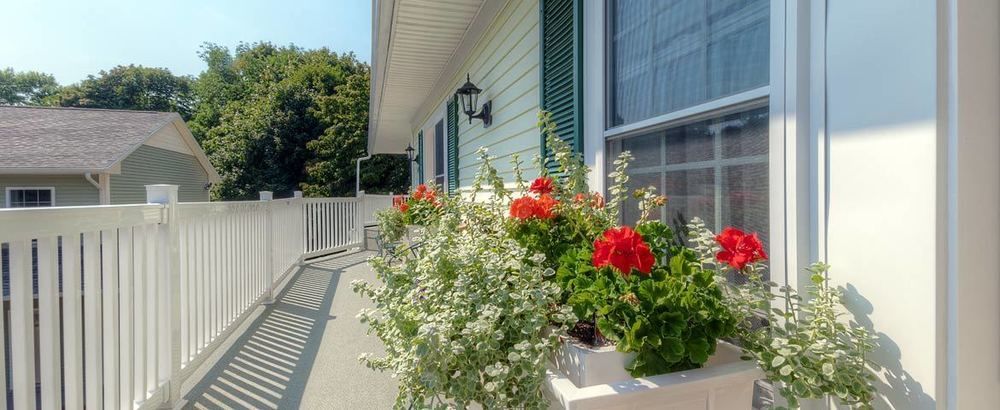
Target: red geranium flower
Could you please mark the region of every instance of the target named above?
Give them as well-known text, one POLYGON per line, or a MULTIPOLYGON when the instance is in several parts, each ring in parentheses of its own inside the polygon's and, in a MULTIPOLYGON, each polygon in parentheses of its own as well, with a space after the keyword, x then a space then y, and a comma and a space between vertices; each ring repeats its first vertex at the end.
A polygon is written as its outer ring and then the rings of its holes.
POLYGON ((419 200, 423 199, 428 192, 427 186, 424 184, 419 184, 416 188, 413 194, 411 195, 413 199, 418 200, 419 200))
POLYGON ((530 186, 529 191, 541 195, 549 194, 554 191, 553 179, 550 177, 539 177, 534 180, 530 186))
POLYGON ((608 229, 594 243, 594 251, 592 259, 593 265, 598 268, 611 265, 627 278, 634 268, 643 274, 649 274, 656 259, 650 249, 648 244, 643 240, 642 236, 631 228, 626 226, 608 229))
POLYGON ((558 202, 557 200, 546 194, 542 194, 539 199, 535 201, 535 216, 540 219, 551 219, 555 216, 553 211, 558 202))
POLYGON ((409 204, 408 204, 404 202, 398 205, 398 209, 402 212, 405 213, 407 212, 409 208, 409 204))
POLYGON ((398 207, 402 204, 405 203, 405 199, 403 195, 395 195, 392 200, 393 206, 398 207))
POLYGON ((731 227, 726 227, 715 239, 723 249, 717 253, 716 257, 719 262, 725 263, 738 270, 743 270, 748 264, 768 259, 768 256, 764 250, 763 245, 758 237, 757 233, 748 234, 738 229, 731 227))
POLYGON ((512 201, 510 208, 510 216, 517 219, 524 220, 531 218, 535 215, 536 203, 536 199, 529 197, 521 197, 512 201))

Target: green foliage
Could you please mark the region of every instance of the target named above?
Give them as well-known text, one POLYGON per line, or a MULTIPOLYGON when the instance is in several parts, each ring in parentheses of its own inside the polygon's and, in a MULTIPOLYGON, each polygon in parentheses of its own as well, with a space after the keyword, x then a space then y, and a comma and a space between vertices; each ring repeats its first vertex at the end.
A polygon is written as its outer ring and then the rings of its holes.
POLYGON ((618 351, 636 353, 635 359, 626 367, 635 378, 701 367, 715 351, 718 339, 734 335, 736 321, 725 304, 722 291, 716 284, 713 272, 701 268, 693 252, 672 242, 673 234, 669 227, 660 222, 648 222, 636 228, 653 248, 656 257, 669 263, 656 265, 648 276, 634 273, 626 276, 607 267, 598 269, 591 264, 591 250, 582 246, 564 255, 556 275, 557 281, 564 290, 565 301, 579 318, 593 318, 601 335, 616 343, 618 351))
POLYGON ((92 75, 78 84, 63 87, 59 92, 46 98, 46 103, 67 107, 75 107, 177 112, 186 120, 191 117, 195 104, 195 99, 192 89, 193 78, 186 76, 175 76, 168 69, 129 65, 121 65, 106 71, 102 70, 97 76, 92 75))
MULTIPOLYGON (((873 383, 877 379, 872 370, 878 366, 867 358, 875 347, 875 337, 865 327, 847 321, 841 290, 831 286, 828 272, 829 266, 823 263, 816 263, 809 267, 811 283, 806 287, 808 296, 805 300, 788 286, 777 287, 774 282, 765 282, 761 275, 762 266, 748 265, 746 285, 729 285, 726 290, 729 309, 740 319, 738 333, 746 358, 755 360, 770 380, 780 385, 780 392, 791 408, 798 408, 800 399, 819 399, 833 396, 843 405, 855 408, 871 408, 875 393, 873 383), (766 318, 769 327, 753 326, 761 317, 766 318), (784 309, 774 307, 776 300, 784 309)), ((712 256, 717 249, 702 221, 696 218, 689 226, 692 236, 693 249, 707 265, 715 263, 712 256)), ((725 267, 715 267, 721 277, 725 267)))
POLYGON ((10 68, 0 70, 0 105, 42 105, 45 99, 57 93, 60 87, 53 76, 49 74, 32 71, 17 72, 10 68))
MULTIPOLYGON (((232 54, 227 48, 212 44, 205 44, 200 55, 208 67, 199 77, 195 90, 199 103, 190 124, 192 131, 200 140, 223 179, 215 191, 216 196, 225 199, 245 199, 255 197, 260 190, 274 191, 280 195, 289 195, 293 190, 302 189, 307 196, 342 196, 354 194, 355 159, 365 155, 367 138, 369 66, 357 60, 353 54, 338 54, 325 49, 307 50, 292 46, 281 47, 266 43, 240 44, 232 54)), ((404 157, 381 155, 363 163, 364 187, 368 192, 401 192, 408 183, 404 157)))
POLYGON ((400 241, 406 233, 406 227, 407 223, 405 214, 396 207, 380 210, 375 213, 376 219, 382 240, 391 243, 400 241))
POLYGON ((569 311, 556 306, 561 290, 549 279, 553 270, 544 267, 544 258, 510 240, 505 230, 506 210, 502 202, 471 202, 452 197, 442 200, 441 218, 422 234, 423 242, 415 258, 404 251, 402 263, 393 263, 376 258, 370 262, 381 284, 355 282, 355 290, 373 300, 376 309, 361 312, 359 316, 384 343, 386 354, 382 358, 366 354, 360 359, 372 368, 391 372, 400 382, 396 408, 466 408, 476 403, 488 409, 548 409, 548 401, 542 394, 545 377, 545 364, 558 343, 557 335, 563 332, 564 324, 574 319, 569 311), (554 324, 558 328, 549 334, 542 330, 554 324))

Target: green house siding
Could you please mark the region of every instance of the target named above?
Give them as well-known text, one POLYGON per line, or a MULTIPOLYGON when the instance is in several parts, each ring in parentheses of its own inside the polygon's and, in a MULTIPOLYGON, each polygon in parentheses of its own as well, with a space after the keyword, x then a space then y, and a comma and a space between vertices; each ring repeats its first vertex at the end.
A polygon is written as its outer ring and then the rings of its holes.
POLYGON ((145 203, 146 199, 146 184, 175 184, 179 186, 179 201, 184 202, 201 202, 209 200, 209 191, 203 188, 209 182, 208 175, 194 156, 173 151, 144 145, 137 149, 121 163, 121 174, 111 175, 111 204, 145 203))
MULTIPOLYGON (((55 187, 55 206, 76 206, 99 205, 99 190, 94 186, 84 179, 84 175, 0 175, 0 208, 6 207, 6 187, 55 187)), ((96 174, 92 177, 97 181, 98 177, 96 174)))
POLYGON ((537 0, 509 1, 497 15, 476 44, 463 60, 447 88, 433 91, 439 93, 433 104, 420 108, 423 115, 420 123, 413 124, 417 133, 417 127, 432 126, 442 118, 435 117, 464 82, 468 73, 473 83, 484 91, 480 96, 480 104, 492 100, 492 126, 484 127, 481 120, 473 120, 471 124, 464 113, 458 112, 456 148, 457 166, 449 168, 458 175, 458 187, 467 187, 471 185, 480 163, 477 151, 480 147, 487 147, 490 155, 497 158, 494 163, 502 177, 511 182, 512 175, 510 161, 512 154, 520 154, 526 178, 538 174, 531 159, 540 151, 537 127, 537 114, 539 107, 539 4, 537 0))

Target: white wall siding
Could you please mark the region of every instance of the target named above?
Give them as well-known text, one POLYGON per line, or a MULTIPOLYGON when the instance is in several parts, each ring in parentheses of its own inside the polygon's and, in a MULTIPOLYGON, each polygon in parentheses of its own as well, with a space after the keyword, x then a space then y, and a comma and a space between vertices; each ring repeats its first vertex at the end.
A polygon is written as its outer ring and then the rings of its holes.
POLYGON ((938 396, 941 365, 936 359, 941 345, 939 277, 943 263, 940 252, 945 235, 938 219, 945 199, 939 190, 942 150, 939 139, 937 48, 937 5, 932 1, 887 0, 878 2, 860 1, 831 1, 827 11, 826 71, 827 75, 828 191, 827 252, 834 280, 847 286, 847 303, 857 321, 878 331, 880 347, 871 358, 884 367, 877 408, 932 409, 944 398, 938 396))
POLYGON ((466 79, 466 73, 470 73, 471 81, 484 91, 479 98, 480 103, 493 100, 493 124, 485 129, 479 119, 469 124, 466 114, 459 112, 459 187, 470 186, 480 163, 475 152, 481 147, 487 147, 491 155, 497 157, 496 164, 503 177, 510 177, 510 154, 519 153, 526 166, 526 177, 538 173, 531 160, 539 151, 540 135, 536 127, 539 104, 539 21, 537 0, 511 0, 501 10, 479 42, 464 59, 458 60, 461 68, 445 90, 435 90, 438 96, 434 105, 418 111, 432 113, 419 120, 412 134, 414 138, 420 129, 424 130, 425 154, 425 180, 432 180, 434 167, 434 126, 444 115, 443 107, 466 79))

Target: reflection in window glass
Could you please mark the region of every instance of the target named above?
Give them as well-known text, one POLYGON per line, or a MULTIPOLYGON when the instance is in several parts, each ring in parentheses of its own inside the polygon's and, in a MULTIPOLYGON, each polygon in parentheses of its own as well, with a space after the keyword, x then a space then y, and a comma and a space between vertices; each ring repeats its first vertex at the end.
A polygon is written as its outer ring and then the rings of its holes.
MULTIPOLYGON (((636 147, 662 146, 665 152, 659 164, 628 168, 630 189, 652 186, 668 197, 667 210, 659 217, 679 232, 683 232, 685 225, 695 216, 702 218, 710 229, 718 233, 724 226, 732 226, 745 230, 758 232, 767 246, 768 242, 769 212, 768 169, 767 147, 768 141, 768 108, 760 108, 722 116, 638 137, 623 139, 612 153, 636 147), (631 139, 641 139, 641 143, 632 143, 631 139), (660 144, 653 144, 652 139, 660 140, 660 144)), ((639 213, 636 201, 630 198, 623 206, 623 223, 631 225, 638 219, 639 213)))
POLYGON ((753 0, 664 1, 660 0, 611 0, 609 9, 611 25, 609 36, 611 62, 609 84, 611 88, 609 127, 632 123, 766 85, 769 79, 769 0, 753 0))

